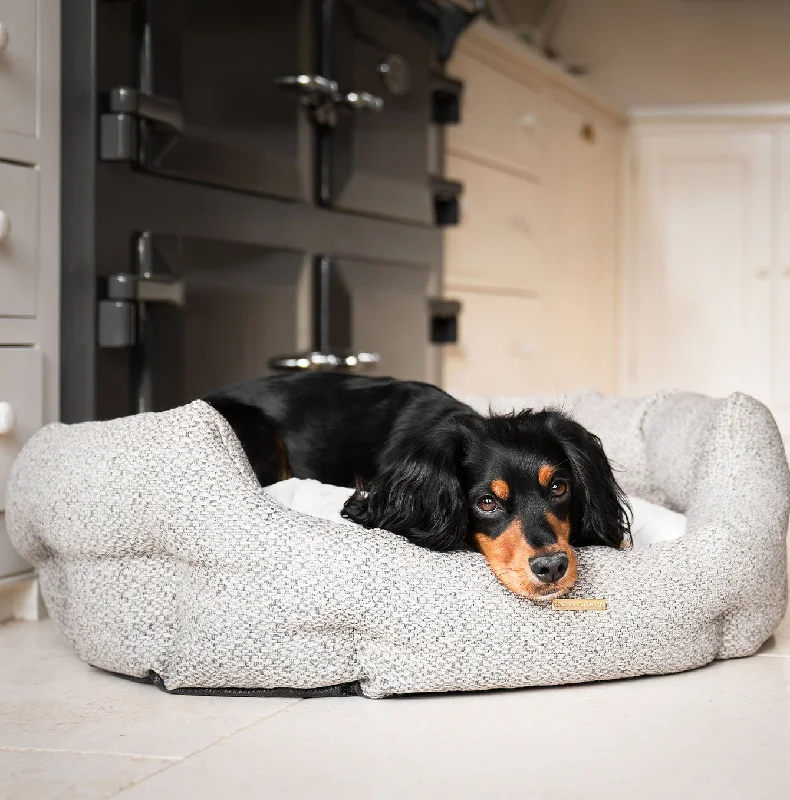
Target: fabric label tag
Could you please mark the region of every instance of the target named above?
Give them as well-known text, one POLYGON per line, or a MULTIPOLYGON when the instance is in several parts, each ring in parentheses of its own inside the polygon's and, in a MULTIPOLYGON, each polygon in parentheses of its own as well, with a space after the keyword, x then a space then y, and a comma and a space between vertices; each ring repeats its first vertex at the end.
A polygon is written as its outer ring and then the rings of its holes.
POLYGON ((575 611, 605 611, 607 607, 607 603, 605 599, 589 598, 575 598, 571 599, 563 598, 557 598, 552 601, 552 608, 556 610, 575 611))

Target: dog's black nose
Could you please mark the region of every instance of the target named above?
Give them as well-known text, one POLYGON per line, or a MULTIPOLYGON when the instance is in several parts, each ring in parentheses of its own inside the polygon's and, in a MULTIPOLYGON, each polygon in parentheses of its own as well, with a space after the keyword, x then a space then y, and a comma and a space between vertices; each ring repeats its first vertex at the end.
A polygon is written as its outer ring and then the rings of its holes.
POLYGON ((548 555, 535 557, 529 560, 530 567, 534 575, 543 583, 554 583, 558 581, 565 575, 569 564, 567 555, 563 552, 559 552, 548 555))

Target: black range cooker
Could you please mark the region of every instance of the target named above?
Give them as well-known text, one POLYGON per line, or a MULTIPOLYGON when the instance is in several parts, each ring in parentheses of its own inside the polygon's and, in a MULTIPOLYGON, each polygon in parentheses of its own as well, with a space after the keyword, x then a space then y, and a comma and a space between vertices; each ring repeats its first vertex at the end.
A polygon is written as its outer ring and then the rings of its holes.
POLYGON ((405 378, 440 380, 440 343, 453 338, 457 308, 441 299, 442 226, 457 221, 460 186, 443 175, 443 126, 459 121, 462 86, 443 70, 457 40, 481 9, 433 0, 63 0, 63 420, 72 421, 173 407, 224 384, 283 369, 362 369, 405 378))

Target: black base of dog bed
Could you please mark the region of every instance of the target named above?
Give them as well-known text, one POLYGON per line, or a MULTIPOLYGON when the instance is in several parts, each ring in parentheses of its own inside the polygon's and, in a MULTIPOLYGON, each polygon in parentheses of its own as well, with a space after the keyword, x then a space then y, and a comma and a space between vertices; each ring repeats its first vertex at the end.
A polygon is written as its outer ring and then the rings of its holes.
POLYGON ((312 699, 318 698, 363 696, 360 686, 358 681, 344 683, 322 687, 310 688, 292 688, 286 687, 257 689, 253 688, 215 688, 185 687, 171 690, 167 689, 160 675, 151 670, 147 677, 141 677, 131 676, 119 673, 108 673, 134 682, 150 684, 169 694, 181 695, 241 697, 312 699))

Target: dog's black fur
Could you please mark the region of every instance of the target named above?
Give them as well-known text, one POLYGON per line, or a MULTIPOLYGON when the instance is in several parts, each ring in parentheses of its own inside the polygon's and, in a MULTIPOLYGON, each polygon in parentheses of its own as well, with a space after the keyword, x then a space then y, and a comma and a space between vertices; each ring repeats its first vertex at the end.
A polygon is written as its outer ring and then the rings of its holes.
POLYGON ((262 486, 292 476, 358 489, 344 506, 343 516, 367 527, 388 529, 424 547, 444 551, 479 547, 501 579, 504 571, 519 571, 518 588, 527 581, 532 588, 517 592, 533 596, 536 582, 524 559, 562 552, 575 563, 571 547, 599 545, 619 548, 630 535, 627 504, 598 438, 559 410, 527 411, 506 415, 484 416, 432 385, 391 379, 330 373, 282 374, 230 387, 204 398, 231 424, 262 486), (525 553, 515 568, 510 545, 507 568, 493 549, 503 546, 507 534, 524 541, 525 553), (545 486, 538 479, 538 474, 550 475, 545 486), (496 497, 491 486, 504 486, 496 497))

